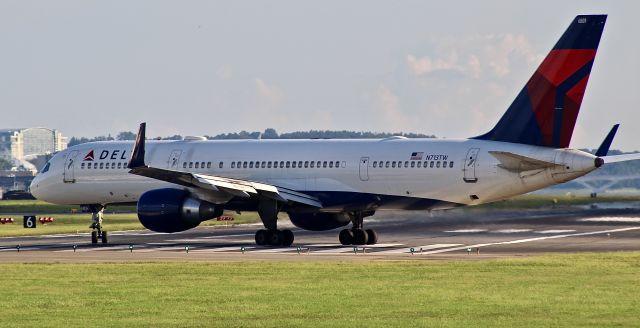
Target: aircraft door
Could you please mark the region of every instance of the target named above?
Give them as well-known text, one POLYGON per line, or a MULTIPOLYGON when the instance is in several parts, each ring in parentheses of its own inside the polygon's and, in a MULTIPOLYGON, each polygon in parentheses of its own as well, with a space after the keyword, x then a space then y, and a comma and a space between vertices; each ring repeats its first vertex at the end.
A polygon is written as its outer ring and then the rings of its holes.
POLYGON ((476 175, 477 157, 479 152, 479 148, 473 148, 469 149, 464 162, 464 166, 463 170, 464 172, 464 176, 463 180, 468 183, 474 183, 478 180, 476 175))
POLYGON ((169 159, 168 160, 168 169, 173 170, 178 170, 179 168, 179 160, 181 156, 182 152, 182 150, 173 150, 170 155, 169 159))
POLYGON ((359 167, 359 172, 360 180, 363 181, 368 181, 369 179, 368 171, 369 163, 369 157, 361 157, 359 167))
POLYGON ((63 180, 66 183, 74 183, 75 181, 75 163, 78 152, 79 151, 75 150, 70 152, 66 158, 65 163, 64 169, 63 180))

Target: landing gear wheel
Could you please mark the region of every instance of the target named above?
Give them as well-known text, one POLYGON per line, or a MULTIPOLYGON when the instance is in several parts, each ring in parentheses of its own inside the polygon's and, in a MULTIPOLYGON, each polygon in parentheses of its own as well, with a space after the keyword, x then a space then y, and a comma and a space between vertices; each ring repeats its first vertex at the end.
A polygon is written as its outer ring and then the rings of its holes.
POLYGON ((98 235, 97 231, 92 231, 91 234, 91 240, 92 244, 97 244, 98 242, 98 235))
POLYGON ((351 230, 345 229, 344 229, 340 232, 339 236, 339 240, 342 245, 351 245, 353 242, 353 238, 354 236, 351 230))
POLYGON ((106 231, 102 231, 101 234, 101 240, 103 244, 107 244, 108 242, 107 236, 107 232, 106 231))
POLYGON ((269 240, 269 245, 274 246, 279 246, 282 244, 283 236, 281 231, 277 230, 271 230, 267 233, 269 233, 268 242, 269 240))
POLYGON ((255 235, 255 241, 257 245, 266 245, 268 242, 268 231, 263 229, 259 230, 258 230, 255 235))
POLYGON ((292 231, 287 229, 288 230, 283 230, 281 231, 282 235, 282 246, 284 246, 288 247, 292 245, 294 240, 294 235, 292 231))
POLYGON ((370 229, 366 229, 365 231, 367 236, 367 245, 372 245, 376 244, 378 239, 377 234, 374 230, 370 229))
POLYGON ((367 244, 368 238, 367 234, 364 230, 360 229, 354 229, 352 230, 353 234, 353 244, 356 245, 363 245, 367 244))

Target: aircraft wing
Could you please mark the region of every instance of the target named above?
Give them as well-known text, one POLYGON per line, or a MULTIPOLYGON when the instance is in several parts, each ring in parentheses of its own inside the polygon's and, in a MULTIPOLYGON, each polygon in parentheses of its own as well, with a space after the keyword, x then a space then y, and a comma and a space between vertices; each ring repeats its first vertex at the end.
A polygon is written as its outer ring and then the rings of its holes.
POLYGON ((302 204, 314 207, 321 208, 322 204, 317 198, 285 188, 259 182, 211 175, 176 171, 148 166, 144 163, 145 147, 145 131, 146 123, 141 123, 140 128, 128 167, 130 169, 129 173, 176 184, 187 187, 200 189, 214 193, 220 193, 232 196, 246 198, 254 196, 267 198, 277 200, 283 202, 289 202, 302 204))
POLYGON ((540 160, 525 156, 516 154, 510 152, 498 151, 489 151, 490 154, 500 161, 499 166, 510 171, 519 172, 552 167, 559 164, 551 162, 540 160))

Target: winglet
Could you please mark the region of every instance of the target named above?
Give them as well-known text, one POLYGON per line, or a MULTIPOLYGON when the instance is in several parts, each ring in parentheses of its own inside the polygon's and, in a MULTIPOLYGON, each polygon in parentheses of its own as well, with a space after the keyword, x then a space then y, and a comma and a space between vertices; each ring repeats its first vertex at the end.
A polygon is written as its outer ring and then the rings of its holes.
POLYGON ((145 137, 146 123, 144 122, 140 124, 140 125, 132 153, 132 155, 128 165, 128 169, 132 169, 146 166, 144 161, 145 153, 145 137))
POLYGON ((599 147, 595 154, 595 156, 602 157, 602 156, 606 156, 608 152, 616 133, 620 124, 615 124, 610 131, 599 147))

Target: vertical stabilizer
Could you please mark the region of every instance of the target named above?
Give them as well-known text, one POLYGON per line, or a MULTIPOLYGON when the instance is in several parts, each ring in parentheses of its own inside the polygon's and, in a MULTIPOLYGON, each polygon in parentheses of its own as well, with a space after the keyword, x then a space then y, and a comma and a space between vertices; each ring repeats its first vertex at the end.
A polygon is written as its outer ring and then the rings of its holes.
POLYGON ((559 148, 568 148, 586 87, 606 20, 607 15, 581 15, 576 17, 557 43, 540 65, 495 127, 489 132, 474 139, 490 140, 559 148))

